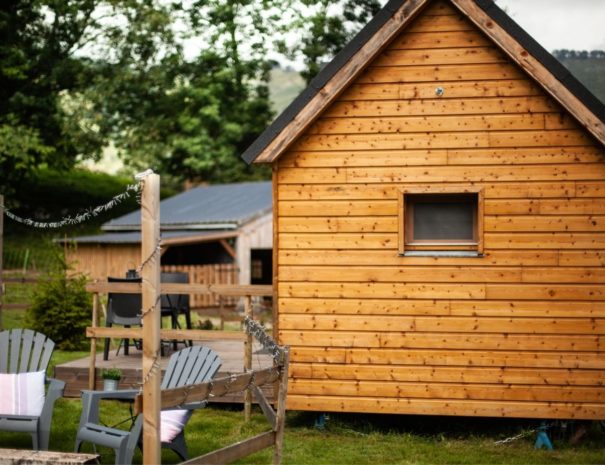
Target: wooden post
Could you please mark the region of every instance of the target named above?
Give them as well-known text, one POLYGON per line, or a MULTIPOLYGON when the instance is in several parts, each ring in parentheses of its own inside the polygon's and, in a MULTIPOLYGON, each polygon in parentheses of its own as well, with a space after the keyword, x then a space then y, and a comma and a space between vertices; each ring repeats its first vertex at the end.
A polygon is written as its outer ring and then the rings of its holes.
POLYGON ((158 307, 160 290, 160 255, 159 251, 160 229, 160 212, 159 205, 160 181, 158 174, 149 174, 143 179, 141 213, 142 255, 142 312, 143 358, 142 362, 143 382, 143 464, 161 464, 160 419, 160 380, 161 376, 160 361, 160 338, 161 314, 158 307))
MULTIPOLYGON (((244 371, 247 372, 252 369, 252 351, 253 337, 251 334, 247 334, 245 344, 245 348, 244 371)), ((249 388, 244 391, 244 410, 245 422, 249 422, 251 418, 251 408, 252 394, 249 388)), ((251 296, 248 295, 244 297, 244 309, 245 317, 252 318, 252 313, 251 296)))
MULTIPOLYGON (((92 337, 90 342, 91 344, 90 349, 89 372, 89 381, 88 386, 89 390, 94 390, 96 382, 96 359, 97 341, 96 337, 92 337)), ((95 328, 98 326, 98 311, 100 303, 99 297, 99 293, 95 292, 93 295, 92 322, 92 327, 95 328)))
POLYGON ((4 209, 4 196, 0 194, 0 331, 4 330, 3 329, 3 297, 4 293, 3 270, 3 231, 4 209))
POLYGON ((290 357, 289 352, 289 348, 285 348, 284 362, 279 385, 279 389, 277 406, 275 431, 276 435, 275 440, 274 456, 273 465, 281 465, 286 416, 286 399, 288 386, 289 368, 289 361, 290 357))

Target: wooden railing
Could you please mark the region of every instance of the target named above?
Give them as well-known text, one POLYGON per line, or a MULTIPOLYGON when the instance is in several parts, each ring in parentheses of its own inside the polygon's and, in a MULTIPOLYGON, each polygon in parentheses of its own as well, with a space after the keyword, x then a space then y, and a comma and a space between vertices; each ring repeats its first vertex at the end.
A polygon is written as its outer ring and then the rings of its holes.
MULTIPOLYGON (((93 293, 93 303, 92 326, 87 328, 86 335, 91 339, 89 369, 89 389, 95 390, 97 338, 139 339, 142 337, 142 328, 106 327, 99 327, 100 294, 115 293, 142 293, 142 283, 116 282, 94 282, 87 285, 87 291, 93 293)), ((272 285, 212 285, 189 283, 161 283, 160 294, 188 294, 192 295, 205 294, 235 298, 244 298, 244 317, 253 319, 252 304, 252 297, 272 296, 273 292, 272 285)), ((209 330, 177 329, 160 329, 160 336, 161 340, 190 340, 194 341, 227 339, 245 341, 244 365, 245 371, 250 371, 252 367, 252 336, 243 332, 236 332, 209 330)), ((251 405, 251 394, 247 390, 244 397, 245 415, 246 420, 250 419, 251 405)))
MULTIPOLYGON (((230 263, 216 263, 218 264, 195 265, 164 265, 160 268, 162 272, 181 272, 189 274, 189 283, 205 284, 210 286, 221 285, 233 286, 238 284, 239 272, 237 265, 230 263)), ((205 293, 203 294, 194 294, 190 296, 190 307, 193 309, 213 307, 219 307, 221 304, 226 305, 235 305, 238 298, 230 297, 225 297, 221 303, 220 296, 214 293, 205 293)))

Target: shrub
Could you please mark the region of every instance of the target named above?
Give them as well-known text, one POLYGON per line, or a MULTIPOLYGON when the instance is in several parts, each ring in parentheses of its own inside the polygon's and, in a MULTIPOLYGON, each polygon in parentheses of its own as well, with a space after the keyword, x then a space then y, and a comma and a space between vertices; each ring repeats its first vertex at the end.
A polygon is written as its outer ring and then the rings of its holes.
POLYGON ((82 275, 67 275, 67 268, 64 264, 61 268, 50 273, 39 281, 35 288, 32 305, 28 308, 27 319, 28 325, 34 330, 44 333, 54 341, 60 350, 80 350, 85 348, 87 340, 85 330, 90 321, 92 310, 92 297, 85 291, 86 277, 82 275))

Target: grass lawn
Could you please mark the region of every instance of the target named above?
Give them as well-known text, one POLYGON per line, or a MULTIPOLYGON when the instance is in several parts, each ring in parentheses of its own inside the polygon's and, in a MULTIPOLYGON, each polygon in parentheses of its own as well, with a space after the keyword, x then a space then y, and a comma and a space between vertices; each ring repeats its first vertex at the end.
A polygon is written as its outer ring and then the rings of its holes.
MULTIPOLYGON (((288 416, 283 463, 296 465, 341 464, 503 464, 605 464, 605 432, 599 424, 591 424, 580 445, 570 446, 566 440, 557 440, 558 429, 553 431, 554 451, 533 449, 534 433, 506 445, 496 445, 495 441, 535 427, 538 423, 527 421, 448 418, 378 415, 331 415, 323 432, 314 428, 315 414, 289 411, 288 416)), ((268 430, 263 415, 255 410, 250 424, 244 424, 242 409, 233 407, 211 407, 196 412, 188 424, 186 432, 190 453, 192 457, 268 430)), ((51 450, 72 451, 81 406, 78 399, 62 399, 57 402, 51 437, 51 450)), ((105 403, 102 418, 107 424, 114 424, 129 416, 127 405, 111 401, 105 403)), ((27 435, 2 432, 0 436, 0 447, 31 448, 31 442, 27 435)), ((272 449, 268 449, 237 462, 244 464, 266 464, 272 462, 272 449)), ((112 450, 99 448, 102 464, 112 464, 114 459, 112 450)), ((165 464, 179 463, 179 458, 171 451, 164 450, 162 459, 165 464)), ((135 455, 135 463, 141 463, 141 454, 138 450, 135 455)), ((92 447, 87 443, 82 451, 92 452, 92 447)))
MULTIPOLYGON (((605 464, 605 424, 595 422, 587 424, 588 431, 578 445, 570 445, 568 439, 578 425, 570 422, 564 435, 560 424, 551 430, 550 436, 554 443, 555 451, 534 450, 535 433, 531 433, 511 443, 498 445, 496 441, 535 429, 540 422, 528 420, 389 415, 331 414, 324 430, 315 429, 316 414, 303 412, 288 412, 283 463, 292 465, 345 464, 355 465, 404 464, 605 464)), ((187 426, 186 433, 190 456, 194 457, 268 430, 267 424, 262 414, 255 409, 251 423, 244 424, 241 406, 214 406, 195 412, 187 426)), ((60 399, 55 406, 50 444, 51 450, 72 451, 81 409, 80 399, 60 399)), ((102 419, 106 424, 113 425, 129 417, 127 404, 109 401, 103 402, 102 419)), ((0 432, 0 448, 31 448, 31 438, 26 434, 0 432)), ((268 449, 237 462, 244 464, 266 464, 272 462, 272 449, 268 449)), ((52 365, 87 356, 89 352, 74 352, 54 351, 52 365)), ((23 312, 8 311, 4 313, 5 327, 22 327, 23 312)), ((114 464, 113 451, 100 448, 101 464, 114 464)), ((167 464, 179 463, 178 456, 171 451, 164 450, 162 461, 167 464)), ((141 463, 141 454, 138 450, 135 455, 135 463, 141 463)), ((92 452, 92 445, 85 444, 83 451, 92 452)))

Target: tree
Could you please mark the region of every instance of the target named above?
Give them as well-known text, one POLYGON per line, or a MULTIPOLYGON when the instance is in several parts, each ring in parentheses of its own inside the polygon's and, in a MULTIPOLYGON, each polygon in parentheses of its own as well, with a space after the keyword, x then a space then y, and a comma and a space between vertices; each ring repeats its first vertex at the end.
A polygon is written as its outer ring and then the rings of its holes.
POLYGON ((180 11, 180 21, 188 32, 187 39, 194 37, 196 42, 213 45, 201 48, 194 56, 166 56, 149 68, 139 68, 133 65, 119 68, 107 67, 100 73, 99 88, 109 86, 98 92, 104 113, 112 121, 113 137, 129 165, 139 168, 152 167, 163 173, 169 173, 175 178, 211 182, 228 182, 267 177, 268 171, 249 167, 240 159, 240 155, 264 129, 272 117, 268 89, 268 80, 271 63, 267 56, 266 44, 278 15, 265 13, 269 10, 279 11, 284 3, 276 1, 231 1, 208 0, 195 2, 180 11))
POLYGON ((329 0, 302 0, 304 8, 298 11, 298 18, 294 25, 300 32, 300 40, 288 46, 285 41, 281 43, 280 50, 294 60, 303 59, 306 68, 300 73, 308 83, 318 74, 324 64, 331 60, 346 44, 379 10, 384 1, 376 0, 343 0, 336 2, 329 0))
POLYGON ((98 157, 102 148, 110 141, 114 142, 123 158, 132 167, 154 169, 177 180, 199 180, 209 182, 239 181, 267 176, 269 171, 248 167, 239 157, 272 119, 269 100, 268 81, 276 44, 291 57, 304 59, 307 68, 304 73, 308 81, 379 8, 379 0, 300 0, 15 0, 0 7, 0 97, 5 105, 0 107, 0 182, 6 191, 40 166, 69 169, 80 159, 98 157), (286 37, 297 37, 295 43, 285 47, 286 37))
POLYGON ((110 52, 123 56, 127 54, 144 61, 168 21, 160 22, 159 17, 168 17, 167 9, 151 0, 125 0, 118 2, 107 0, 13 0, 0 5, 0 134, 0 180, 4 193, 10 193, 26 175, 41 166, 68 169, 80 159, 98 157, 107 139, 101 119, 84 95, 94 74, 93 61, 87 57, 87 50, 100 59, 107 60, 110 52), (126 18, 119 27, 107 19, 126 18), (127 34, 130 41, 122 41, 119 48, 113 47, 127 34))
POLYGON ((0 5, 0 108, 0 185, 8 192, 21 180, 26 173, 41 163, 57 167, 71 166, 83 145, 90 144, 95 148, 86 151, 93 157, 98 152, 93 139, 87 137, 84 131, 65 125, 64 114, 59 104, 62 92, 76 87, 81 66, 78 60, 72 59, 71 52, 78 43, 94 2, 89 0, 56 2, 49 3, 38 0, 16 0, 0 5))

